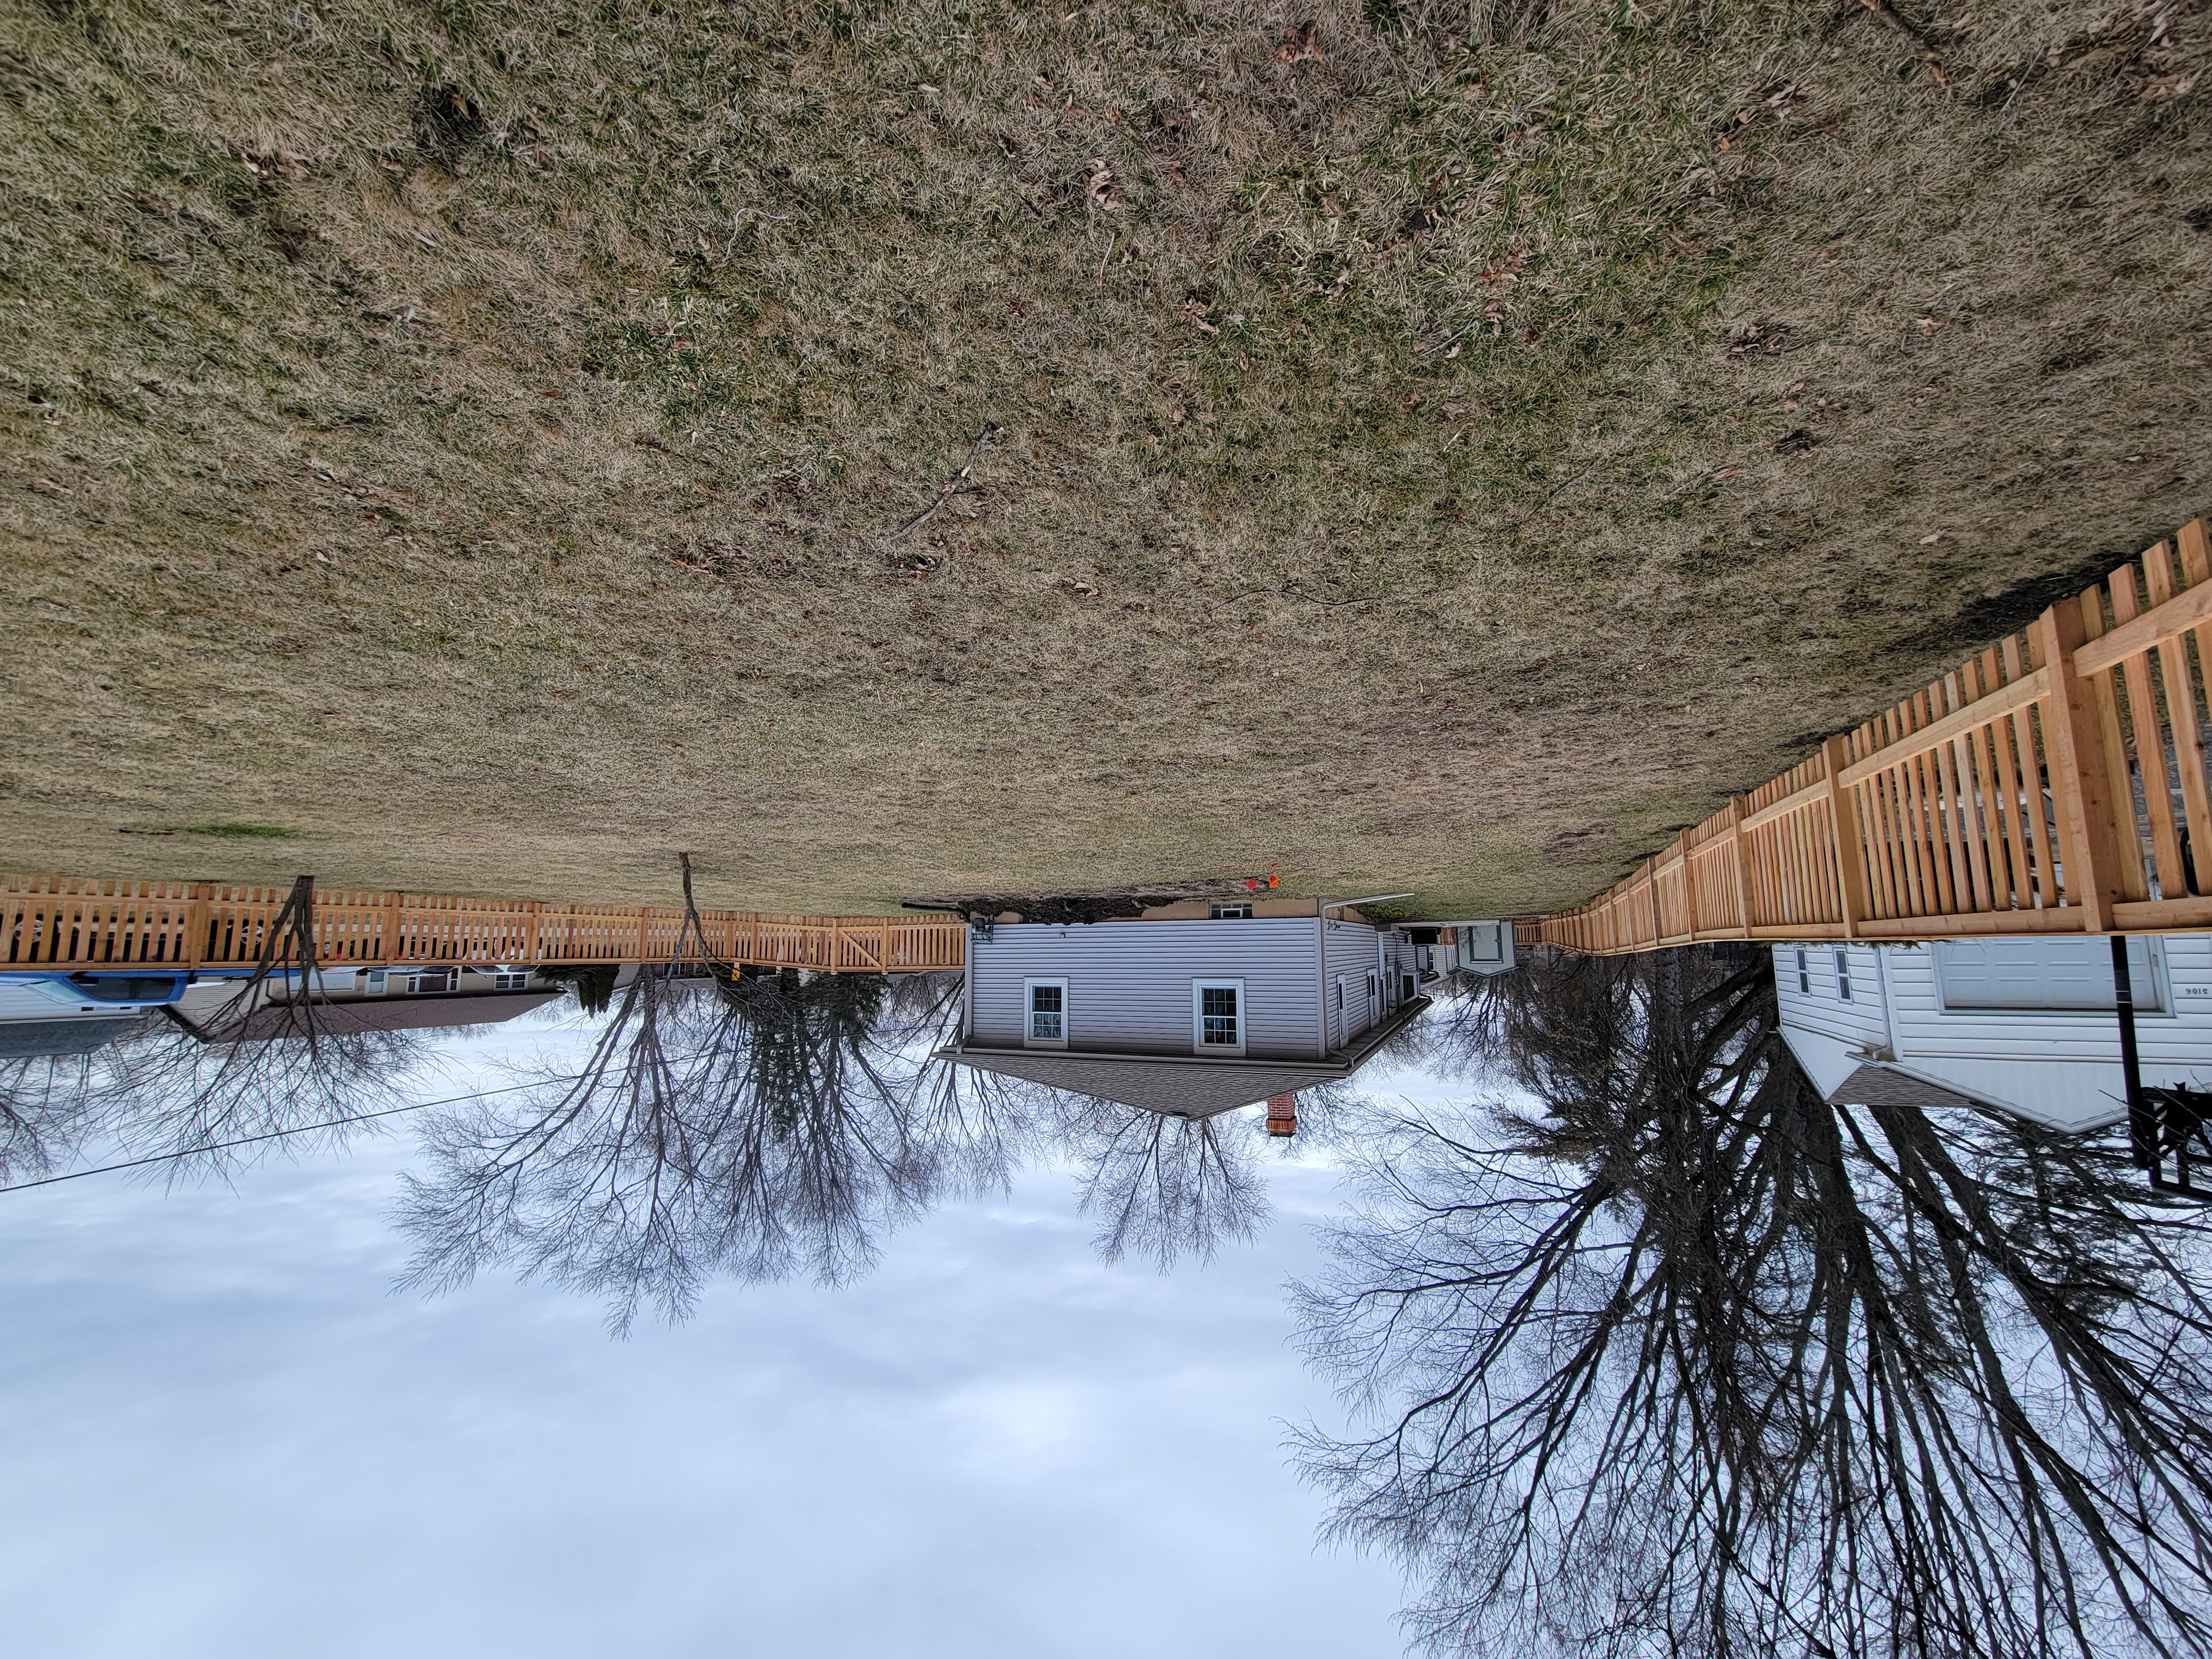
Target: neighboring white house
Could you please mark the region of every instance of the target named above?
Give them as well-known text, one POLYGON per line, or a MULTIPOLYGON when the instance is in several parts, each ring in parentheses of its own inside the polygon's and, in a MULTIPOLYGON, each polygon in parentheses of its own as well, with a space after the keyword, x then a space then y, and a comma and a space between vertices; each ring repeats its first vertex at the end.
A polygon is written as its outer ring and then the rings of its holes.
POLYGON ((1513 923, 1509 920, 1462 921, 1443 926, 1440 948, 1446 969, 1487 976, 1511 972, 1516 965, 1513 923))
MULTIPOLYGON (((987 1070, 1176 1116, 1203 1116, 1346 1077, 1425 1003, 1407 936, 1304 901, 1308 914, 1169 917, 1078 924, 1003 924, 969 942, 961 1039, 944 1056, 987 1070)), ((1295 902, 1274 901, 1263 908, 1278 912, 1295 902)))
MULTIPOLYGON (((228 1038, 254 1039, 293 1034, 305 1028, 283 1006, 301 997, 300 975, 284 971, 251 986, 251 969, 171 970, 152 966, 129 970, 19 971, 0 973, 0 1059, 91 1053, 166 1005, 191 1026, 228 1038)), ((313 994, 315 1030, 328 1034, 434 1029, 499 1023, 551 1002, 563 994, 564 986, 528 966, 410 964, 386 969, 337 968, 317 970, 313 994)), ((625 984, 638 972, 635 963, 622 968, 616 983, 625 984)))
POLYGON ((189 975, 183 972, 151 968, 129 972, 16 971, 0 974, 0 1059, 88 1054, 133 1026, 148 1012, 179 1000, 187 992, 189 975))
MULTIPOLYGON (((2109 939, 2011 937, 1914 945, 1775 945, 1774 956, 1784 1036, 1825 1099, 1863 1104, 1873 1091, 1936 1091, 1990 1105, 2062 1131, 2089 1130, 2124 1120, 2126 1112, 2109 939)), ((2130 974, 2142 1080, 2147 1085, 2212 1086, 2212 934, 2131 938, 2130 974)))
MULTIPOLYGON (((528 965, 407 963, 385 968, 333 968, 317 969, 313 994, 317 1030, 336 1034, 460 1027, 502 1022, 547 1004, 563 995, 564 986, 528 965)), ((297 1016, 289 1016, 283 1005, 302 1000, 299 975, 283 974, 267 982, 252 1011, 234 1033, 246 1040, 289 1034, 298 1028, 297 1016)), ((617 985, 626 984, 637 975, 637 964, 626 964, 617 977, 617 985)))

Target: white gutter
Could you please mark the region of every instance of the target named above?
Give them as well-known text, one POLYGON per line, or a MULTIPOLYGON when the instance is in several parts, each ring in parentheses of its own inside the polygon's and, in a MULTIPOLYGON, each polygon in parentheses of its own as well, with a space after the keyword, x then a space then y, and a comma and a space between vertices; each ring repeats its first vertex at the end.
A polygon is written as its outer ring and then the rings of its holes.
POLYGON ((1324 916, 1329 909, 1340 909, 1363 904, 1415 896, 1412 891, 1376 894, 1359 898, 1332 902, 1320 907, 1324 916))

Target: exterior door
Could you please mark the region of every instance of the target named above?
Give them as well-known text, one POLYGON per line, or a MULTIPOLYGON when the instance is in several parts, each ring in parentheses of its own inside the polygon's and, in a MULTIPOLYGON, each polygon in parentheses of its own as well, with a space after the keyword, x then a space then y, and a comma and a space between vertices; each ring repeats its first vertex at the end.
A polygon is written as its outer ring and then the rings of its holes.
MULTIPOLYGON (((2019 938, 1935 941, 1933 949, 1945 1011, 2004 1010, 2028 1012, 2105 1011, 2117 1008, 2109 939, 2086 939, 2019 938)), ((2163 1012, 2166 1005, 2151 939, 2135 935, 2128 946, 2131 998, 2139 1012, 2163 1012)))

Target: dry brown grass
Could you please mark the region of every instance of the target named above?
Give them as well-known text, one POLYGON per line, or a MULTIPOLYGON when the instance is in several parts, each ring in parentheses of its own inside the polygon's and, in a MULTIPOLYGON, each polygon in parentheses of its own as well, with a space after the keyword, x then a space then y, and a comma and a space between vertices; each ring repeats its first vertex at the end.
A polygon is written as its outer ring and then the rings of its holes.
POLYGON ((1299 888, 1419 887, 1431 912, 1535 908, 1583 897, 1638 851, 2039 605, 2056 580, 2110 565, 2208 503, 2199 392, 2212 316, 2212 176, 2194 88, 2210 33, 2204 5, 2001 4, 1956 18, 1861 5, 1272 8, 731 7, 66 3, 8 12, 0 38, 0 480, 17 650, 0 771, 0 865, 187 876, 289 873, 368 885, 665 899, 674 848, 700 851, 708 902, 842 908, 922 891, 1109 884, 1275 865, 1299 888), (116 831, 231 822, 296 829, 303 840, 122 837, 116 831), (988 428, 967 491, 899 539, 988 428))

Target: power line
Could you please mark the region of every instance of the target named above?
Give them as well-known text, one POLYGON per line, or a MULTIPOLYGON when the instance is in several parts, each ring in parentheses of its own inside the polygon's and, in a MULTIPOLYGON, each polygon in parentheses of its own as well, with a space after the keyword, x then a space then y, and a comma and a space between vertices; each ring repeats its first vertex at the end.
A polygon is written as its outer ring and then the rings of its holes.
POLYGON ((159 1154, 129 1161, 0 1187, 0 1194, 24 1189, 234 1148, 296 1134, 362 1123, 388 1116, 442 1106, 459 1104, 540 1086, 546 1083, 565 1083, 580 1080, 579 1077, 557 1077, 439 1100, 416 1103, 275 1131, 210 1146, 159 1154))

